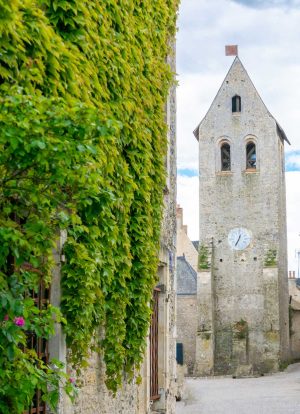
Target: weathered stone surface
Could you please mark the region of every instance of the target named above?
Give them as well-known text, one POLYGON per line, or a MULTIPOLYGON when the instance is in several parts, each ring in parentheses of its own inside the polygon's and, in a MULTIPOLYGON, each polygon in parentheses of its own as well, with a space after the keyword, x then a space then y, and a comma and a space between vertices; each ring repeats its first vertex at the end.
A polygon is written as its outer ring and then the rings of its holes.
POLYGON ((187 374, 191 376, 194 372, 196 345, 197 319, 197 298, 195 294, 193 295, 183 295, 177 296, 177 342, 183 343, 184 363, 187 367, 187 374))
MULTIPOLYGON (((200 246, 206 247, 208 265, 211 258, 211 265, 201 268, 199 287, 199 330, 212 326, 212 347, 214 351, 214 372, 221 374, 234 374, 238 367, 251 364, 254 372, 277 370, 279 360, 285 360, 289 353, 288 320, 286 224, 284 168, 284 154, 283 143, 285 136, 259 96, 242 64, 237 56, 207 114, 195 132, 199 140, 200 194, 200 246), (233 228, 246 228, 251 238, 250 244, 244 250, 236 250, 229 245, 228 234, 233 228), (223 141, 230 145, 231 167, 230 171, 221 171, 221 145, 223 141), (246 168, 246 146, 249 141, 255 143, 257 159, 255 169, 246 168), (234 325, 241 321, 246 321, 248 329, 246 342, 238 342, 234 333, 234 325), (241 112, 232 113, 232 98, 235 94, 241 97, 241 112)), ((198 355, 202 355, 204 350, 199 349, 198 355)), ((198 342, 199 347, 204 346, 204 342, 198 342)))
POLYGON ((290 311, 290 330, 291 352, 291 357, 294 359, 300 359, 300 282, 299 284, 300 279, 296 279, 295 274, 288 280, 289 288, 289 294, 291 299, 289 313, 290 311))
MULTIPOLYGON (((114 397, 107 389, 105 385, 105 366, 101 357, 94 353, 90 356, 89 366, 77 380, 81 385, 78 397, 73 405, 65 395, 61 395, 58 410, 59 414, 146 414, 157 412, 171 414, 175 414, 175 399, 178 392, 178 387, 176 381, 176 373, 175 304, 176 300, 175 287, 176 257, 176 85, 171 88, 166 107, 168 130, 168 151, 166 159, 167 178, 164 199, 164 214, 162 224, 159 258, 160 264, 158 271, 158 285, 163 286, 159 298, 159 319, 158 378, 160 400, 153 402, 150 397, 150 367, 149 340, 146 354, 140 372, 142 383, 130 382, 124 376, 123 387, 114 397)), ((58 357, 66 363, 66 347, 63 334, 59 328, 50 345, 50 355, 58 357)), ((52 299, 59 307, 60 297, 60 257, 57 257, 58 263, 53 276, 53 292, 56 297, 52 299)), ((175 52, 168 60, 175 74, 175 52)))
POLYGON ((196 349, 196 338, 198 318, 197 311, 197 275, 198 253, 193 243, 189 238, 187 234, 187 227, 183 223, 183 209, 178 206, 177 211, 177 284, 176 288, 177 298, 177 307, 176 311, 177 319, 176 323, 177 337, 177 342, 183 344, 183 362, 186 367, 186 374, 193 375, 195 367, 196 349))

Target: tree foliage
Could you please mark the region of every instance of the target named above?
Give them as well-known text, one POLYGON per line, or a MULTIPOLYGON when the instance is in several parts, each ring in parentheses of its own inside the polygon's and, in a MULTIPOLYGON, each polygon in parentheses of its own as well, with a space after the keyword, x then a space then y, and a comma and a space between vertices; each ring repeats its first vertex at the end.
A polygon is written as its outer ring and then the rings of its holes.
MULTIPOLYGON (((167 55, 171 53, 170 40, 175 34, 177 0, 102 0, 0 0, 0 298, 2 306, 0 313, 0 412, 21 412, 29 403, 35 387, 39 386, 52 406, 56 405, 58 384, 63 375, 59 363, 46 367, 35 353, 27 350, 25 330, 34 331, 38 337, 48 338, 54 331, 54 321, 63 321, 70 353, 70 361, 77 370, 86 365, 91 345, 103 353, 107 369, 107 385, 114 392, 121 383, 123 369, 132 374, 142 361, 150 315, 149 303, 156 280, 163 189, 165 182, 166 127, 164 109, 173 75, 167 63, 167 55), (54 263, 53 252, 61 229, 67 230, 68 237, 64 249, 66 262, 62 269, 62 315, 53 307, 38 311, 28 293, 37 289, 41 280, 49 284, 54 263), (104 337, 99 341, 99 327, 104 328, 104 337), (18 325, 16 318, 23 318, 24 326, 18 325)), ((73 392, 72 384, 66 381, 69 393, 73 392)))

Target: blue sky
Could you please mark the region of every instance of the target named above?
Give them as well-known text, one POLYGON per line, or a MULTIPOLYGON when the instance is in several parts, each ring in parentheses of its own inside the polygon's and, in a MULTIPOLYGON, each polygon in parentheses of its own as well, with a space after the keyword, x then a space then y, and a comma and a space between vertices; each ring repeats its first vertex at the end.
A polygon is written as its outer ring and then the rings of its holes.
POLYGON ((300 247, 300 219, 298 218, 300 209, 300 193, 298 189, 300 180, 300 118, 299 114, 300 104, 300 0, 270 0, 266 1, 256 0, 181 0, 180 14, 178 23, 179 27, 177 38, 177 69, 179 85, 177 92, 177 101, 178 111, 177 116, 178 146, 177 150, 178 166, 178 201, 184 209, 184 219, 189 229, 189 234, 192 239, 198 239, 198 146, 192 132, 204 116, 216 94, 234 58, 225 56, 224 49, 225 44, 239 44, 239 56, 249 75, 267 107, 284 130, 292 145, 286 147, 286 169, 289 249, 290 255, 290 267, 294 267, 293 256, 295 248, 300 247))
MULTIPOLYGON (((297 151, 291 151, 286 153, 285 156, 285 166, 286 172, 300 171, 300 150, 295 150, 297 151)), ((198 176, 198 169, 188 168, 179 168, 177 172, 179 175, 187 177, 194 177, 198 176)))
POLYGON ((299 7, 300 3, 298 0, 233 0, 237 3, 248 6, 248 7, 259 8, 270 8, 268 7, 275 8, 273 7, 288 8, 299 7))
POLYGON ((293 151, 287 152, 285 157, 286 163, 286 171, 289 172, 296 171, 300 171, 300 150, 295 150, 297 151, 293 151))
POLYGON ((189 177, 194 177, 198 176, 198 171, 197 169, 181 168, 183 169, 178 169, 177 173, 182 176, 189 177))

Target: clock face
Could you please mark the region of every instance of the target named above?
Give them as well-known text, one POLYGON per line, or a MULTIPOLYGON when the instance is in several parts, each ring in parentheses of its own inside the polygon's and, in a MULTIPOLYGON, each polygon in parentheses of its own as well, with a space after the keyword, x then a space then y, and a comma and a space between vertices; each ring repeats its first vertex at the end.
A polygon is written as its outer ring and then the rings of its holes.
POLYGON ((231 230, 230 231, 228 235, 228 242, 231 248, 235 250, 243 250, 249 246, 251 240, 251 236, 249 231, 247 229, 243 228, 235 228, 231 230))

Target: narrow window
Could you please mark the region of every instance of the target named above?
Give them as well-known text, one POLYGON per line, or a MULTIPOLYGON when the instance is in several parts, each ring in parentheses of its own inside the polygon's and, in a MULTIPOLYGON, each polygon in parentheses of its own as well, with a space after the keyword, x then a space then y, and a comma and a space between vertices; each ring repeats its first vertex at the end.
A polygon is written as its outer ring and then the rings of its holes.
POLYGON ((253 142, 249 142, 246 146, 246 169, 256 169, 256 147, 254 143, 253 142))
POLYGON ((183 365, 183 343, 176 343, 176 360, 179 365, 183 365))
POLYGON ((230 145, 227 143, 223 143, 221 147, 221 170, 224 171, 230 171, 231 169, 230 149, 230 145))
POLYGON ((237 95, 235 95, 232 99, 232 112, 234 113, 241 112, 241 97, 237 95))

